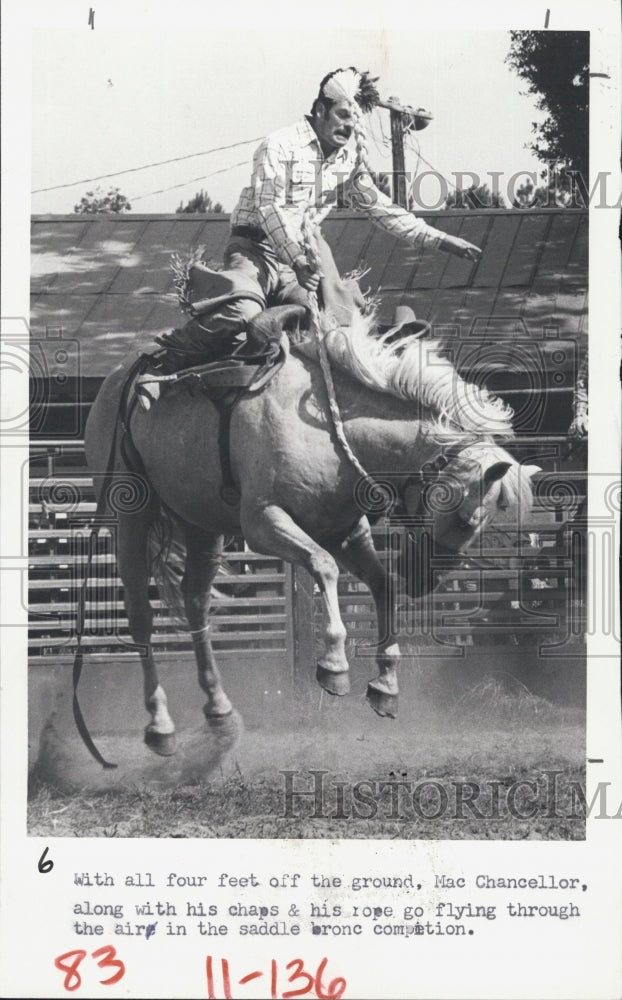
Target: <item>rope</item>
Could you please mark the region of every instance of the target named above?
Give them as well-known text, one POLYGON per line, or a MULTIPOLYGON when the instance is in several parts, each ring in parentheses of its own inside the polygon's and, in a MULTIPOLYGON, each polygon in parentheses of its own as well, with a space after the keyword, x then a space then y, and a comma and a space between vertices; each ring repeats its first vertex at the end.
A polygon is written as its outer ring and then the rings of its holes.
MULTIPOLYGON (((312 319, 312 323, 318 346, 320 365, 327 391, 329 407, 334 429, 337 439, 348 459, 362 478, 368 478, 368 474, 355 455, 347 440, 337 400, 322 326, 317 293, 309 291, 308 296, 312 319)), ((320 270, 321 262, 317 246, 316 238, 317 224, 316 220, 317 210, 314 205, 309 205, 304 213, 301 226, 306 256, 310 266, 320 270)))
MULTIPOLYGON (((347 440, 336 396, 333 378, 327 351, 316 292, 308 292, 309 303, 312 317, 312 322, 318 346, 320 365, 327 391, 330 412, 336 437, 346 456, 361 477, 369 478, 368 474, 352 450, 347 440)), ((316 204, 310 203, 303 214, 301 228, 305 252, 309 265, 321 273, 321 260, 317 247, 316 235, 318 226, 317 219, 318 210, 316 204)), ((356 151, 355 175, 361 170, 369 171, 368 159, 369 155, 367 134, 360 112, 354 106, 354 132, 356 151)))

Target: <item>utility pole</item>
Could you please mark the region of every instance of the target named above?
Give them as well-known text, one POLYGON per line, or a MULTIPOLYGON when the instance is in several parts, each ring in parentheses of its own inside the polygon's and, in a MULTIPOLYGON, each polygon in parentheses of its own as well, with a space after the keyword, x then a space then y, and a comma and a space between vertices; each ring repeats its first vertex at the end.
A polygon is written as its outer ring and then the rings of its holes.
POLYGON ((405 131, 413 130, 418 131, 426 127, 432 119, 431 113, 421 108, 415 109, 409 106, 403 106, 396 97, 391 97, 386 100, 379 100, 379 106, 389 110, 390 114, 393 172, 393 202, 407 209, 407 181, 405 168, 404 139, 405 131))
POLYGON ((393 173, 393 199, 395 203, 405 208, 407 207, 404 143, 404 134, 402 122, 402 112, 391 107, 390 115, 393 173))

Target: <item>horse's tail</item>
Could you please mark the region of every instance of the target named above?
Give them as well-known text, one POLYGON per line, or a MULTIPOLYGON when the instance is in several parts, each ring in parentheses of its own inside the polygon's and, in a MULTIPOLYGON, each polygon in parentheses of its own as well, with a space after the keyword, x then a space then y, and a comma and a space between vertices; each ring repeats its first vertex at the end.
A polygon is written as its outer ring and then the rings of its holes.
POLYGON ((177 523, 167 510, 161 504, 157 514, 150 525, 147 544, 147 552, 150 572, 153 576, 161 599, 167 606, 174 621, 180 625, 187 625, 181 584, 186 562, 186 547, 177 523))

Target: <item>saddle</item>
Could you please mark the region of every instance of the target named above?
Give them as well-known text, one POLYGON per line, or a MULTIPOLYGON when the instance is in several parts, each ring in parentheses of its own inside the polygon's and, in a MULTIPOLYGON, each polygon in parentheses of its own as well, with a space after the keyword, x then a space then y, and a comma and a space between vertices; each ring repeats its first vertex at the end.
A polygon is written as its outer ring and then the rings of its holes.
POLYGON ((134 382, 134 391, 142 408, 147 410, 159 399, 162 392, 173 385, 185 382, 192 388, 199 389, 216 402, 231 392, 257 392, 271 380, 284 363, 289 352, 287 338, 283 338, 276 353, 271 349, 263 354, 246 354, 241 350, 247 345, 240 345, 230 356, 181 368, 177 371, 170 371, 170 359, 163 360, 162 367, 158 366, 158 355, 145 355, 146 363, 153 362, 153 370, 140 373, 134 382))
POLYGON ((305 307, 293 304, 266 309, 248 322, 245 339, 230 349, 230 339, 207 341, 204 334, 197 336, 192 321, 183 328, 155 339, 161 349, 144 356, 145 364, 141 373, 136 379, 134 389, 144 409, 148 409, 166 387, 186 381, 202 390, 212 399, 217 400, 230 391, 256 392, 263 388, 283 365, 289 351, 289 337, 300 339, 299 329, 308 322, 308 311, 305 307))
MULTIPOLYGON (((147 410, 158 400, 162 392, 174 385, 185 383, 207 395, 217 408, 219 416, 218 441, 222 476, 221 499, 230 506, 239 507, 239 495, 232 474, 230 458, 229 437, 232 411, 243 394, 260 392, 281 369, 289 354, 288 332, 292 337, 297 336, 300 325, 308 318, 308 311, 304 306, 286 305, 265 310, 247 324, 246 341, 239 345, 225 357, 220 354, 218 345, 210 345, 213 360, 187 366, 188 360, 197 358, 197 347, 191 334, 184 336, 184 331, 176 331, 157 339, 161 349, 150 355, 143 355, 132 374, 135 401, 147 410)), ((199 353, 204 357, 207 349, 203 340, 199 353)))

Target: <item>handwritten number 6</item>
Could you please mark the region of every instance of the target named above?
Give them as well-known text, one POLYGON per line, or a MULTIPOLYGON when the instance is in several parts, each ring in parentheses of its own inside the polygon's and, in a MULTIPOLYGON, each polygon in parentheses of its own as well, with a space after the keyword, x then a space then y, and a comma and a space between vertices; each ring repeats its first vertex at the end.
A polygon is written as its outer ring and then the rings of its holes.
POLYGON ((100 980, 101 985, 111 985, 119 981, 125 973, 125 967, 123 962, 115 958, 116 952, 114 947, 110 946, 105 946, 91 953, 93 958, 96 959, 103 955, 102 960, 97 962, 99 968, 116 968, 117 972, 106 980, 100 980))
POLYGON ((54 862, 50 859, 46 860, 46 856, 48 853, 49 848, 46 847, 38 862, 38 869, 39 873, 46 874, 52 870, 54 866, 54 862))
POLYGON ((331 981, 324 992, 322 981, 322 977, 327 965, 327 958, 323 958, 318 968, 315 982, 317 997, 321 1000, 341 1000, 347 985, 345 978, 341 977, 337 977, 331 981))

